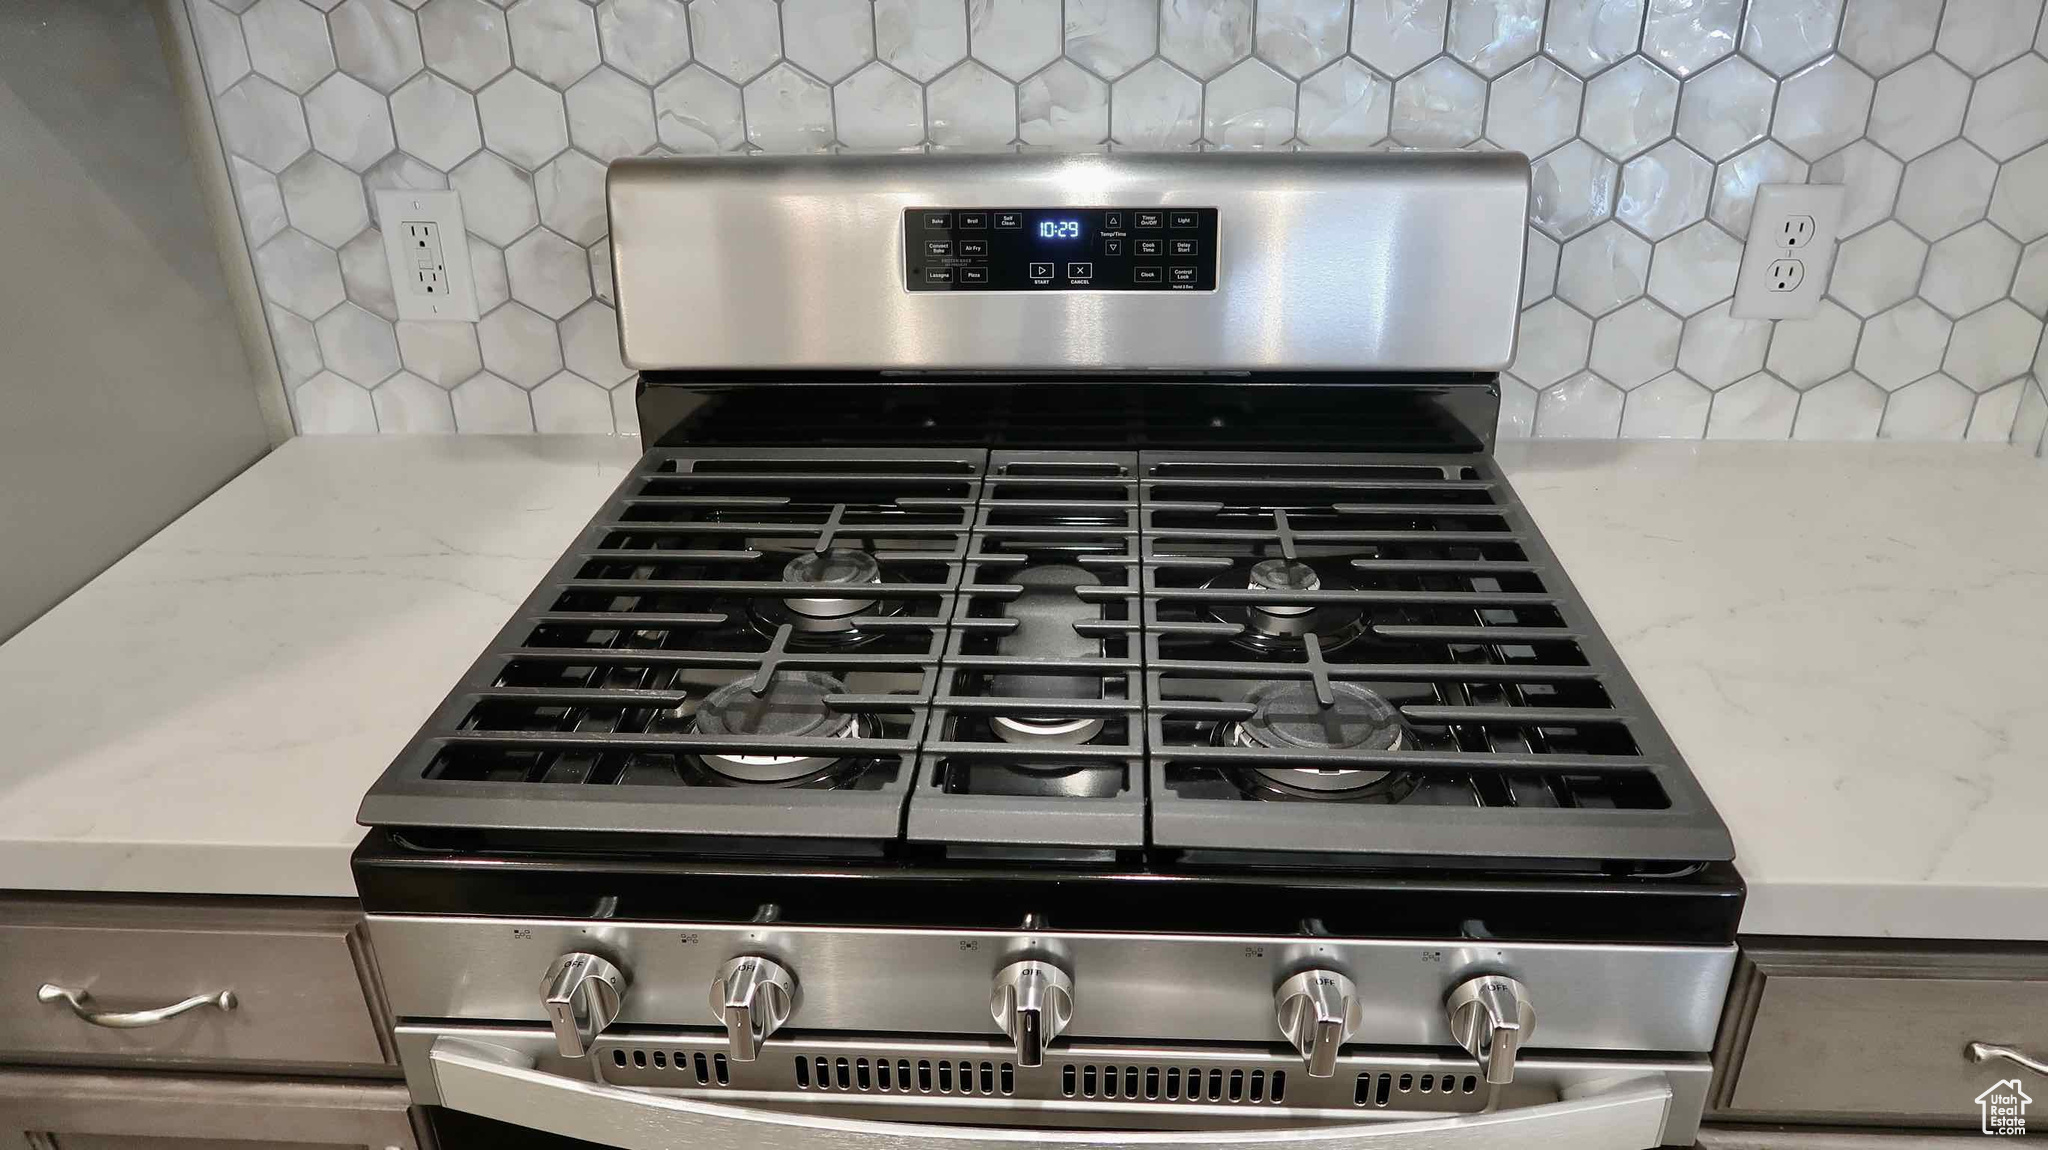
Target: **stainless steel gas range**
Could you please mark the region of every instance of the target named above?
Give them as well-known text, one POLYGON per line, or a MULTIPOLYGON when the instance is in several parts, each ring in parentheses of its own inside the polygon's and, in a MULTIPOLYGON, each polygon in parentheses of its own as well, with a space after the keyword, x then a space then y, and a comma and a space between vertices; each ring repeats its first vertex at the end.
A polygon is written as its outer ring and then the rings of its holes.
POLYGON ((1316 1146, 1637 1148, 1692 1141, 1743 894, 1727 833, 1489 454, 1501 369, 1513 351, 1530 172, 1514 155, 1117 155, 624 161, 611 169, 609 196, 623 351, 639 382, 647 455, 364 802, 356 871, 411 1090, 448 1144, 663 1147, 1316 1146))

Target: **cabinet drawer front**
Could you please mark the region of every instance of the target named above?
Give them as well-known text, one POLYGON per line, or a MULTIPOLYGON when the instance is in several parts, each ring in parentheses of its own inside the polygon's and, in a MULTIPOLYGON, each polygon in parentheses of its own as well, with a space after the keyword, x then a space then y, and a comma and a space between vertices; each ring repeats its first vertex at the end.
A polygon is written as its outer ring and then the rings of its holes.
POLYGON ((0 1056, 20 1062, 41 1059, 118 1063, 131 1060, 319 1066, 380 1066, 390 1064, 363 977, 367 963, 354 913, 292 908, 159 908, 142 904, 0 903, 0 1056), (38 1001, 44 983, 85 992, 87 1008, 97 1012, 148 1011, 198 995, 233 991, 233 1010, 204 1005, 152 1025, 120 1030, 91 1024, 61 1001, 38 1001))

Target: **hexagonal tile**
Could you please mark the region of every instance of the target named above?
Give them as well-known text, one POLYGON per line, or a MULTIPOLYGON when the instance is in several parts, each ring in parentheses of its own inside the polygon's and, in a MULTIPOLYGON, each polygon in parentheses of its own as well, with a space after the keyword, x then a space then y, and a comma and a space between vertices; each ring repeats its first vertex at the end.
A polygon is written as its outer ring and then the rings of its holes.
POLYGON ((300 102, 293 94, 261 76, 251 76, 240 81, 214 103, 222 138, 231 152, 271 172, 282 171, 310 148, 311 143, 300 102))
MULTIPOLYGON (((1254 46, 1258 56, 1282 72, 1298 79, 1308 76, 1344 54, 1352 4, 1347 0, 1267 0, 1257 6, 1254 46)), ((1073 54, 1071 32, 1068 53, 1073 54)))
POLYGON ((1538 395, 1533 388, 1509 375, 1499 376, 1500 402, 1496 434, 1499 439, 1525 439, 1532 436, 1538 395))
POLYGON ((1910 300, 1871 318, 1864 327, 1855 362, 1856 370, 1886 390, 1896 390, 1939 369, 1952 327, 1949 320, 1920 299, 1910 300))
POLYGON ((1742 0, 1651 0, 1644 27, 1642 51, 1679 76, 1686 77, 1734 51, 1743 8, 1742 0))
POLYGON ((1677 132, 1681 139, 1711 160, 1724 160, 1766 136, 1769 128, 1776 83, 1770 76, 1738 56, 1718 62, 1686 83, 1677 116, 1677 132))
POLYGON ((1592 370, 1623 389, 1638 386, 1675 367, 1682 328, 1681 321, 1647 299, 1639 299, 1600 319, 1596 326, 1589 363, 1592 370))
POLYGON ((1590 77, 1634 52, 1639 44, 1646 0, 1552 0, 1545 27, 1544 48, 1548 55, 1582 77, 1590 77))
POLYGON ((2017 414, 2022 398, 2033 385, 2030 379, 2019 379, 2003 385, 1974 398, 1973 411, 1964 437, 1971 442, 2008 443, 2016 428, 2017 414))
POLYGON ((1944 56, 1974 75, 1981 75, 2025 52, 2041 14, 2042 5, 2035 0, 1947 0, 1939 26, 1936 47, 1944 56))
POLYGON ((657 135, 663 146, 682 154, 711 154, 737 150, 745 145, 741 94, 738 88, 694 63, 654 90, 657 135))
POLYGON ((1926 258, 1927 245, 1898 223, 1887 221, 1841 244, 1831 277, 1831 295, 1857 314, 1869 317, 1912 296, 1926 258))
POLYGON ((251 245, 260 245, 287 226, 286 211, 276 177, 259 167, 238 156, 230 156, 229 166, 242 221, 251 245))
MULTIPOLYGON (((1019 87, 1019 135, 1026 144, 1043 145, 1094 146, 1109 138, 1109 92, 1107 83, 1068 60, 1058 60, 1019 87)), ((903 98, 905 126, 922 135, 922 102, 913 86, 903 98)), ((842 139, 846 135, 847 123, 843 110, 839 122, 842 139)), ((903 78, 892 72, 888 73, 900 82, 903 78)))
POLYGON ((1891 216, 1904 167, 1897 159, 1865 140, 1859 140, 1812 166, 1810 182, 1840 184, 1845 188, 1841 219, 1840 235, 1853 235, 1891 216))
POLYGON ((437 76, 428 73, 413 80, 394 93, 390 100, 398 144, 407 152, 445 172, 481 148, 475 102, 466 92, 437 76))
POLYGON ((978 149, 993 149, 1007 146, 1016 136, 1016 101, 1014 85, 979 63, 968 61, 927 87, 927 114, 932 142, 947 146, 978 149))
POLYGON ((294 390, 292 397, 298 430, 305 435, 337 434, 375 434, 378 429, 370 395, 360 387, 331 372, 321 372, 294 390))
POLYGON ((316 152, 301 158, 280 175, 279 184, 291 225, 331 247, 340 247, 369 224, 369 217, 360 180, 346 169, 316 152))
POLYGON ((523 0, 509 11, 508 29, 515 64, 558 89, 565 89, 600 64, 601 58, 595 18, 589 6, 579 0, 523 0))
POLYGON ((1257 59, 1247 59, 1208 83, 1204 104, 1204 137, 1209 143, 1223 147, 1253 149, 1282 147, 1294 136, 1295 124, 1296 84, 1257 59))
POLYGON ((530 230, 538 220, 536 197, 531 178, 495 154, 486 152, 471 158, 455 170, 450 181, 461 196, 467 229, 499 247, 509 244, 530 230))
POLYGON ((613 68, 648 85, 658 84, 690 61, 690 47, 687 10, 682 0, 604 0, 596 14, 602 56, 613 68))
POLYGON ((1815 162, 1863 135, 1875 87, 1874 81, 1839 56, 1831 56, 1786 79, 1781 87, 1772 131, 1775 137, 1803 158, 1815 162))
POLYGON ((618 329, 614 310, 599 302, 593 301, 584 305, 562 322, 560 330, 567 367, 582 377, 607 388, 630 378, 634 372, 621 361, 618 329))
MULTIPOLYGON (((774 0, 695 0, 690 5, 689 22, 694 55, 698 63, 705 65, 729 80, 742 84, 766 70, 782 51, 778 7, 774 0)), ((888 23, 878 15, 878 28, 888 23)))
POLYGON ((1842 0, 1760 0, 1750 5, 1742 30, 1741 49, 1752 59, 1776 75, 1785 75, 1819 58, 1834 45, 1842 12, 1842 0))
POLYGON ((589 259, 595 297, 607 303, 615 304, 613 280, 609 240, 608 236, 589 246, 586 253, 589 259))
POLYGON ((504 305, 484 316, 477 329, 483 361, 490 371, 524 387, 534 387, 563 368, 557 324, 514 301, 504 305))
POLYGON ((1958 381, 1976 391, 1984 391, 2027 371, 2042 337, 2042 323, 2010 300, 2001 300, 1957 322, 1942 367, 1958 381))
POLYGON ((1393 94, 1392 83, 1348 56, 1301 82, 1296 134, 1313 147, 1356 148, 1375 143, 1387 137, 1393 94))
POLYGON ((609 68, 599 68, 572 86, 566 95, 570 139, 577 147, 604 161, 638 155, 655 146, 657 138, 650 92, 646 87, 609 68))
POLYGON ((1577 438, 1610 439, 1616 437, 1624 402, 1623 394, 1606 381, 1589 372, 1583 372, 1546 389, 1539 395, 1535 416, 1534 435, 1539 438, 1577 438))
POLYGON ((1716 392, 1706 428, 1706 438, 1716 440, 1782 440, 1789 437, 1800 398, 1800 394, 1768 374, 1758 373, 1716 392))
POLYGON ((828 84, 838 82, 874 58, 874 32, 871 0, 783 0, 784 52, 786 58, 828 84))
POLYGON ((383 190, 446 190, 449 185, 447 177, 440 172, 401 152, 394 152, 370 168, 362 177, 373 223, 378 222, 378 210, 374 193, 383 190))
MULTIPOLYGON (((833 88, 834 115, 840 142, 853 149, 907 149, 921 144, 925 135, 922 88, 895 70, 879 62, 870 64, 833 88)), ((1027 142, 1035 131, 1051 133, 1072 127, 1078 122, 1052 90, 1055 79, 1046 79, 1039 94, 1043 101, 1042 120, 1027 120, 1023 128, 1027 142)), ((1100 114, 1106 136, 1107 111, 1105 87, 1100 114)))
MULTIPOLYGON (((996 73, 1012 81, 1021 81, 1058 57, 1062 48, 1060 6, 1057 0, 976 0, 968 5, 969 43, 972 55, 996 73)), ((1172 0, 1162 6, 1162 28, 1173 21, 1180 4, 1201 5, 1207 0, 1172 0)), ((1243 12, 1245 40, 1249 39, 1249 3, 1243 12)))
POLYGON ((1591 315, 1600 316, 1642 296, 1647 284, 1652 245, 1611 220, 1564 244, 1558 264, 1556 294, 1591 315))
POLYGON ((2036 241, 2024 250, 2011 292, 2012 298, 2034 314, 2048 316, 2048 241, 2036 241))
POLYGON ((488 86, 476 98, 482 122, 483 137, 492 150, 530 170, 540 167, 570 144, 562 94, 522 72, 511 72, 488 86))
POLYGON ((475 434, 507 434, 530 433, 535 430, 529 394, 507 381, 487 372, 480 373, 454 390, 451 396, 458 432, 475 434))
POLYGON ((200 55, 210 94, 217 96, 249 72, 251 67, 246 40, 237 17, 214 4, 191 7, 193 35, 200 55))
POLYGON ((421 433, 436 434, 452 433, 455 429, 452 407, 447 392, 408 372, 400 372, 378 386, 371 394, 380 432, 387 434, 421 433))
POLYGON ((273 305, 264 309, 277 356, 280 373, 287 387, 296 387, 324 369, 317 339, 311 322, 281 307, 273 305))
POLYGON ((2043 386, 2038 377, 2025 382, 2009 441, 2031 455, 2039 457, 2044 439, 2044 428, 2048 428, 2048 396, 2044 396, 2043 386))
POLYGON ((424 58, 430 67, 471 90, 479 89, 512 66, 504 12, 483 0, 430 0, 418 15, 424 58))
POLYGON ((1576 236, 1605 220, 1612 211, 1618 172, 1616 165, 1582 140, 1574 140, 1534 163, 1532 173, 1532 223, 1560 241, 1576 236))
POLYGON ((1772 333, 1771 320, 1734 319, 1730 314, 1731 302, 1722 302, 1694 315, 1686 321, 1681 338, 1678 367, 1707 388, 1720 388, 1750 375, 1763 368, 1772 333))
POLYGON ((1951 316, 1961 316, 2006 295, 2018 262, 2020 245, 1988 222, 1976 224, 1935 244, 1928 256, 1919 294, 1951 316))
POLYGON ((1681 90, 1678 81, 1642 57, 1632 57, 1587 83, 1585 98, 1585 116, 1579 135, 1613 158, 1622 161, 1672 133, 1681 90))
POLYGON ((1649 282, 1649 293, 1679 315, 1691 315, 1732 295, 1742 254, 1742 244, 1710 222, 1702 221, 1658 243, 1649 282))
POLYGON ((353 304, 343 303, 324 316, 314 324, 323 360, 329 369, 366 388, 375 385, 399 369, 400 363, 392 325, 381 318, 353 304))
POLYGON ((1522 301, 1524 306, 1529 306, 1551 295, 1557 283, 1561 246, 1554 240, 1540 232, 1532 229, 1525 232, 1525 253, 1522 301))
POLYGON ((1976 403, 1976 395, 1946 376, 1934 375, 1901 389, 1890 397, 1877 433, 1880 439, 1920 441, 1962 441, 1976 403))
POLYGON ((553 231, 581 245, 593 243, 606 233, 605 167, 579 152, 569 151, 558 157, 535 174, 533 185, 541 220, 553 231))
POLYGON ((242 27, 250 61, 256 72, 297 93, 307 92, 336 67, 326 23, 320 13, 298 0, 260 0, 242 15, 242 27))
POLYGON ((1767 365, 1778 377, 1798 388, 1811 387, 1850 369, 1862 326, 1856 317, 1832 301, 1823 299, 1814 316, 1806 319, 1778 321, 1770 342, 1767 365))
POLYGON ((470 261, 476 292, 479 314, 486 314, 510 300, 509 283, 502 251, 472 232, 469 243, 470 261))
POLYGON ((452 388, 482 370, 483 364, 475 324, 401 321, 395 325, 397 342, 402 363, 409 372, 443 388, 452 388))
POLYGON ((2048 60, 2031 54, 2003 66, 1977 82, 1964 125, 1965 136, 1995 158, 2006 161, 2048 140, 2048 60))
POLYGON ((335 55, 342 69, 379 91, 390 93, 422 70, 423 59, 420 33, 412 12, 390 0, 346 0, 329 14, 335 55))
POLYGON ((1516 357, 1509 370, 1519 378, 1540 390, 1586 368, 1594 322, 1555 298, 1535 305, 1522 313, 1516 357))
POLYGON ((543 228, 538 228, 512 244, 505 252, 509 281, 514 299, 553 319, 562 319, 591 297, 587 257, 581 247, 543 228))
POLYGON ((362 232, 340 248, 337 253, 347 299, 388 321, 397 319, 397 312, 390 271, 385 255, 381 233, 376 228, 365 228, 362 232))
POLYGON ((832 143, 832 113, 830 92, 825 86, 787 63, 776 65, 745 86, 743 95, 749 140, 758 147, 771 151, 820 151, 832 143))
POLYGON ((1776 142, 1765 140, 1717 166, 1708 212, 1709 218, 1738 237, 1747 237, 1757 189, 1767 183, 1803 183, 1807 179, 1808 165, 1776 142))
POLYGON ((2048 146, 2042 146, 2006 163, 1998 174, 1989 205, 1989 219, 2023 241, 2030 242, 2048 234, 2048 146))
POLYGON ((1486 82, 1448 56, 1434 60, 1396 82, 1389 129, 1395 141, 1412 146, 1438 148, 1462 146, 1481 138, 1486 102, 1486 82))
POLYGON ((1579 121, 1582 87, 1578 79, 1546 58, 1539 57, 1517 67, 1493 83, 1486 127, 1486 136, 1503 147, 1538 156, 1575 135, 1579 121))
POLYGON ((1498 77, 1534 55, 1540 50, 1544 21, 1543 0, 1453 0, 1448 17, 1447 50, 1485 77, 1498 77))
MULTIPOLYGON (((918 81, 928 82, 967 56, 966 8, 957 0, 875 0, 876 47, 879 58, 918 81)), ((1156 9, 1147 6, 1144 24, 1145 43, 1137 59, 1150 56, 1156 33, 1156 9)), ((1126 9, 1140 0, 1092 0, 1092 9, 1126 9)), ((1083 0, 1075 0, 1076 12, 1070 12, 1070 20, 1086 19, 1083 0)), ((1106 42, 1098 42, 1097 49, 1110 47, 1106 42)))
POLYGON ((316 86, 303 100, 312 143, 319 151, 358 172, 365 171, 393 150, 395 143, 388 107, 384 97, 342 73, 333 74, 316 86))
POLYGON ((1815 387, 1802 397, 1793 429, 1794 439, 1812 441, 1842 441, 1869 440, 1875 437, 1886 401, 1886 393, 1851 371, 1815 387))
POLYGON ((1404 74, 1444 49, 1447 18, 1447 0, 1389 0, 1383 3, 1354 4, 1350 45, 1352 53, 1382 74, 1393 76, 1404 74))
POLYGON ((1896 218, 1926 239, 1939 239, 1983 217, 1999 172, 1998 165, 1965 141, 1955 140, 1908 164, 1895 211, 1896 218))
POLYGON ((1713 165, 1675 140, 1667 142, 1629 162, 1622 172, 1621 190, 1614 215, 1652 239, 1661 239, 1703 218, 1713 185, 1713 165))
POLYGON ((1114 83, 1111 108, 1112 135, 1116 142, 1129 147, 1159 149, 1194 143, 1200 137, 1200 109, 1202 92, 1200 83, 1163 60, 1153 60, 1114 83))
POLYGON ((1700 439, 1704 434, 1713 397, 1710 392, 1681 373, 1674 370, 1630 392, 1627 396, 1620 427, 1620 437, 1632 439, 1658 438, 1679 439, 1700 439))
POLYGON ((1958 136, 1971 92, 1971 79, 1938 57, 1929 55, 1894 72, 1878 83, 1867 132, 1869 137, 1900 158, 1911 160, 1958 136))
POLYGON ((1848 0, 1842 23, 1839 52, 1872 74, 1881 76, 1926 52, 1933 45, 1943 0, 1848 0))
POLYGON ((613 430, 612 408, 610 398, 603 389, 571 372, 564 371, 531 392, 535 429, 542 433, 610 434, 613 430))
POLYGON ((296 230, 285 230, 255 251, 252 260, 264 297, 308 319, 322 315, 344 299, 345 292, 335 253, 296 230))

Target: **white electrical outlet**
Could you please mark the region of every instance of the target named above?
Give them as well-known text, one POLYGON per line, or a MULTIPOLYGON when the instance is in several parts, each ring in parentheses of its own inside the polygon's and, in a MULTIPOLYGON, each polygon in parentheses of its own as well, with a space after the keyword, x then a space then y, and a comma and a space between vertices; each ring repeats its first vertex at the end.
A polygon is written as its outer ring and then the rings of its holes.
POLYGON ((475 321, 479 318, 458 192, 393 190, 376 192, 378 214, 400 319, 422 321, 475 321))
POLYGON ((1783 319, 1812 317, 1817 312, 1831 275, 1844 190, 1840 185, 1772 184, 1758 188, 1747 242, 1737 276, 1731 316, 1746 319, 1783 319))

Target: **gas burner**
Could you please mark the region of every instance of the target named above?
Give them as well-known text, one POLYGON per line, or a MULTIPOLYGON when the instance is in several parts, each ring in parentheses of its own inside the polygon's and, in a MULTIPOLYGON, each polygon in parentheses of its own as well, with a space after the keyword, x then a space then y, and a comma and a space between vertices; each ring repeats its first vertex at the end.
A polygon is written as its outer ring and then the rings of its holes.
MULTIPOLYGON (((1303 636, 1315 634, 1324 652, 1332 652, 1355 640, 1365 631, 1363 610, 1354 604, 1270 604, 1221 603, 1208 608, 1215 620, 1238 625, 1243 629, 1230 640, 1235 644, 1262 653, 1298 652, 1304 649, 1303 636)), ((1273 558, 1257 561, 1246 574, 1238 567, 1218 575, 1206 585, 1218 589, 1242 586, 1253 591, 1291 592, 1350 589, 1342 579, 1299 559, 1273 558)))
MULTIPOLYGON (((826 700, 848 690, 840 680, 823 672, 779 671, 770 676, 766 690, 756 695, 748 678, 717 687, 698 707, 693 723, 695 732, 707 736, 739 735, 799 738, 858 738, 861 732, 857 715, 833 709, 826 700)), ((792 787, 815 783, 836 784, 861 763, 855 755, 750 754, 710 751, 693 757, 723 784, 792 787)))
MULTIPOLYGON (((1262 683, 1246 694, 1245 701, 1256 709, 1251 717, 1218 730, 1219 741, 1225 745, 1249 749, 1385 752, 1401 750, 1405 742, 1405 729, 1398 710, 1379 694, 1351 683, 1329 683, 1332 706, 1321 706, 1313 683, 1296 679, 1262 683)), ((1242 788, 1255 797, 1345 801, 1396 802, 1413 791, 1417 779, 1405 773, 1348 767, 1248 766, 1235 769, 1242 788)))
POLYGON ((766 634, 771 634, 782 625, 789 624, 803 646, 855 646, 872 641, 878 634, 860 628, 860 618, 894 613, 902 604, 849 593, 884 582, 880 562, 868 551, 851 548, 834 548, 800 554, 786 564, 781 575, 783 583, 813 585, 823 591, 829 588, 838 593, 756 600, 751 613, 766 634))
MULTIPOLYGON (((1037 564, 1019 571, 1013 578, 1024 590, 1010 608, 1019 625, 1001 644, 1003 654, 1053 661, 1100 657, 1100 642, 1081 635, 1076 625, 1100 617, 1100 609, 1080 599, 1076 589, 1101 585, 1099 578, 1082 567, 1059 564, 1037 564)), ((1026 745, 1080 745, 1092 741, 1106 726, 1102 717, 1045 715, 995 715, 989 721, 994 735, 1008 743, 1026 745)), ((990 680, 988 690, 992 697, 1099 699, 1102 685, 1097 674, 999 674, 990 680)), ((1054 760, 1039 765, 1021 761, 1018 766, 1062 771, 1066 766, 1054 760)))

